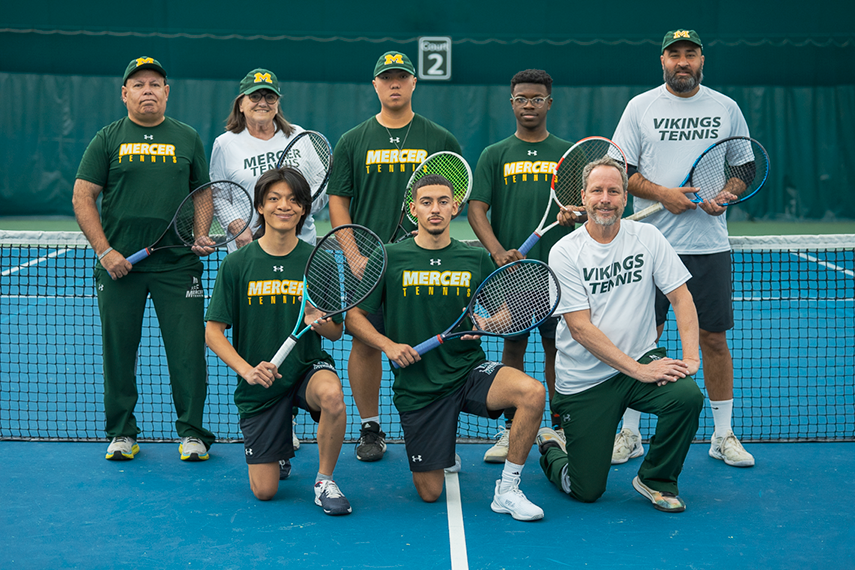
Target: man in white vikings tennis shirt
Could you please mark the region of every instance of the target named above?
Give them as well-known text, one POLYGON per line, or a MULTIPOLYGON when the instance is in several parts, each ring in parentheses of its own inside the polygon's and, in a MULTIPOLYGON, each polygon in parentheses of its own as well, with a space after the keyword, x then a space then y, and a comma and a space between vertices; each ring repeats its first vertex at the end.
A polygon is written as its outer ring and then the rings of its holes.
POLYGON ((679 513, 687 508, 678 495, 677 478, 696 432, 704 398, 691 376, 699 367, 697 315, 686 282, 692 277, 660 231, 651 225, 620 220, 627 201, 627 172, 607 156, 587 165, 583 172, 582 198, 589 220, 583 227, 560 240, 550 251, 549 262, 560 282, 562 295, 555 313, 562 316, 556 335, 556 392, 552 408, 560 414, 567 444, 550 428, 540 428, 537 439, 543 471, 558 488, 583 502, 594 502, 604 493, 611 462, 613 436, 627 406, 658 416, 656 432, 632 486, 659 510, 679 513), (666 357, 664 348, 656 348, 654 296, 658 287, 673 305, 682 342, 682 361, 666 357))

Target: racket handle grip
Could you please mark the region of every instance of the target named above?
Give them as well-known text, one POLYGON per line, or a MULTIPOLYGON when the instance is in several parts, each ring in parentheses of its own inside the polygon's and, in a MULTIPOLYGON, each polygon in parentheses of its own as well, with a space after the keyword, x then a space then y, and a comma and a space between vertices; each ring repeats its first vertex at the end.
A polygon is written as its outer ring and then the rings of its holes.
MULTIPOLYGON (((430 338, 414 347, 413 347, 420 356, 427 352, 439 346, 443 343, 443 338, 439 335, 430 338)), ((397 369, 399 367, 397 363, 393 361, 391 361, 392 366, 397 369)))
POLYGON ((147 247, 137 252, 126 258, 128 262, 134 265, 138 263, 142 260, 148 257, 151 253, 147 247))
POLYGON ((278 369, 292 350, 296 343, 298 339, 292 334, 281 346, 272 359, 271 362, 276 365, 277 369, 278 369))
POLYGON ((635 221, 643 219, 663 209, 665 207, 660 203, 656 203, 646 208, 627 217, 626 219, 635 221))
POLYGON ((534 246, 539 240, 540 236, 537 232, 533 232, 519 248, 518 250, 522 255, 526 255, 534 246))

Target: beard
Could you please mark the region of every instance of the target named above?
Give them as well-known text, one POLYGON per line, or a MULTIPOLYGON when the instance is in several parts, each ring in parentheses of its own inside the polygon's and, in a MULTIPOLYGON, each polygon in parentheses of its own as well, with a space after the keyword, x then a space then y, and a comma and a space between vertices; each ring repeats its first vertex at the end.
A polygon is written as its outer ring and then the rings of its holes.
POLYGON ((663 70, 663 75, 665 83, 669 86, 674 93, 686 93, 691 91, 701 84, 703 77, 703 67, 701 67, 696 74, 692 73, 689 77, 679 78, 676 76, 677 70, 670 72, 667 69, 663 70))
POLYGON ((598 216, 598 210, 594 209, 590 209, 588 212, 589 220, 593 221, 596 224, 603 227, 609 227, 614 225, 622 217, 624 209, 623 207, 618 207, 611 218, 603 219, 598 216))

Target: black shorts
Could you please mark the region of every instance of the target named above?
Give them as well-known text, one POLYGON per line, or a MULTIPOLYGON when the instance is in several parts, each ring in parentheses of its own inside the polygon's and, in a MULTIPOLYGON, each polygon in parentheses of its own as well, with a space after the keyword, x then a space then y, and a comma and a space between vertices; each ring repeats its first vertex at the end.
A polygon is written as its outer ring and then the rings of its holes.
MULTIPOLYGON (((385 328, 383 316, 383 306, 381 306, 378 312, 374 313, 368 314, 366 316, 368 320, 377 331, 379 333, 385 336, 385 328)), ((347 329, 345 320, 345 335, 354 336, 347 329)))
MULTIPOLYGON (((710 332, 724 332, 734 327, 732 299, 731 255, 729 251, 712 254, 698 255, 679 255, 680 259, 692 275, 687 284, 697 310, 700 329, 710 332)), ((666 297, 657 288, 656 295, 656 322, 659 327, 665 323, 670 304, 666 297)))
POLYGON ((245 457, 247 464, 258 464, 271 463, 294 457, 292 434, 292 407, 296 406, 309 412, 316 424, 320 418, 320 411, 311 410, 306 400, 306 388, 312 376, 322 370, 329 370, 336 374, 335 368, 327 362, 317 361, 294 387, 271 407, 254 416, 240 420, 240 427, 244 437, 245 457))
MULTIPOLYGON (((542 323, 537 328, 539 331, 542 339, 555 340, 557 325, 561 317, 555 316, 551 316, 542 323)), ((505 339, 513 342, 518 342, 528 338, 531 332, 532 331, 527 331, 527 332, 508 337, 505 339)))
POLYGON ((485 361, 471 370, 463 386, 450 394, 418 410, 399 413, 410 470, 414 472, 426 472, 453 466, 455 462, 455 448, 459 413, 464 412, 483 417, 495 419, 502 415, 503 410, 487 410, 486 399, 496 374, 504 366, 500 363, 485 361))

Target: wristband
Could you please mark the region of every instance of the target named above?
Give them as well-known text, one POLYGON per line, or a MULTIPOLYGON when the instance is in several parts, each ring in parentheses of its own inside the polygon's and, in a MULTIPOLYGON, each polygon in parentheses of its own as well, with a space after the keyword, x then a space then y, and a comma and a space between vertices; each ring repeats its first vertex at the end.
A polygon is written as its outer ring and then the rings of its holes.
POLYGON ((107 249, 102 252, 102 253, 97 255, 97 257, 99 261, 103 259, 106 255, 112 251, 113 251, 113 248, 112 247, 108 247, 107 249))

